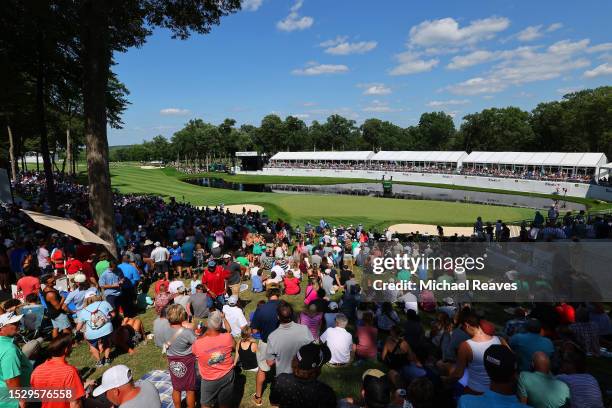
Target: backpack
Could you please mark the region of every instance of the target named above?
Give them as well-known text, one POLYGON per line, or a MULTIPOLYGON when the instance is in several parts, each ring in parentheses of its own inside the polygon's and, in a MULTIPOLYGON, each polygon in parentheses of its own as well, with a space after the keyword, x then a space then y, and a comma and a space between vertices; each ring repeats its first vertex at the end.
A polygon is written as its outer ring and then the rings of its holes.
POLYGON ((98 308, 92 312, 91 313, 90 318, 88 322, 89 327, 94 330, 96 330, 102 328, 109 321, 108 316, 98 309, 101 303, 101 301, 98 305, 98 308))

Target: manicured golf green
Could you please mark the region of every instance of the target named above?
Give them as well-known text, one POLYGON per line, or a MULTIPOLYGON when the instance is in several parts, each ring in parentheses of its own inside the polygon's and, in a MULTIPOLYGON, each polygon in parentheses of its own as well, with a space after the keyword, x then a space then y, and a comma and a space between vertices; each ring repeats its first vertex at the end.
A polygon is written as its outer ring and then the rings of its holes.
POLYGON ((515 222, 533 217, 534 210, 508 207, 423 200, 408 200, 336 195, 266 193, 245 192, 196 186, 181 181, 178 173, 162 169, 142 169, 138 166, 116 166, 111 169, 113 187, 125 193, 153 193, 198 205, 240 204, 245 203, 262 205, 273 219, 279 217, 293 224, 302 225, 309 221, 315 224, 322 216, 333 224, 356 224, 361 222, 370 227, 382 228, 393 224, 406 222, 445 225, 472 225, 477 216, 482 216, 484 220, 493 220, 501 219, 507 222, 515 222))

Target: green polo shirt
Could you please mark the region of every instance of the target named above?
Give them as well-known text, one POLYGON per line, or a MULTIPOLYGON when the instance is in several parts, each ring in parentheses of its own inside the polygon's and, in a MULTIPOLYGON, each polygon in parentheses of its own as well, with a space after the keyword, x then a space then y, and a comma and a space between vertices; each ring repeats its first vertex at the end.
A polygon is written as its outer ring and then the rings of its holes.
POLYGON ((96 272, 99 278, 107 269, 108 269, 110 265, 108 260, 102 260, 98 262, 97 262, 95 266, 96 272))
POLYGON ((531 407, 538 408, 547 408, 570 407, 570 391, 568 386, 563 382, 551 375, 540 372, 532 372, 524 371, 520 373, 517 389, 517 394, 521 397, 527 397, 527 402, 531 407))
POLYGON ((8 400, 8 389, 5 381, 20 376, 20 387, 26 387, 30 386, 30 377, 33 370, 32 364, 19 348, 13 344, 13 337, 0 336, 0 408, 9 408, 18 407, 18 400, 8 400))
POLYGON ((236 260, 240 265, 244 267, 248 267, 249 265, 249 260, 245 257, 237 257, 236 260))

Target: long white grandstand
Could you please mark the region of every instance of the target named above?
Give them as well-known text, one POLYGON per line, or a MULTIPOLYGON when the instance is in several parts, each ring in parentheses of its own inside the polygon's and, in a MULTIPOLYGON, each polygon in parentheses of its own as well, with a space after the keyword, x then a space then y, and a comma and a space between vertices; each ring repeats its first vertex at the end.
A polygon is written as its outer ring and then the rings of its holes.
POLYGON ((384 176, 399 181, 446 184, 499 189, 548 194, 555 194, 580 197, 589 197, 612 201, 612 180, 608 177, 612 170, 612 163, 608 163, 606 155, 602 153, 522 152, 444 151, 303 151, 301 152, 280 152, 271 157, 259 174, 380 179, 384 176))

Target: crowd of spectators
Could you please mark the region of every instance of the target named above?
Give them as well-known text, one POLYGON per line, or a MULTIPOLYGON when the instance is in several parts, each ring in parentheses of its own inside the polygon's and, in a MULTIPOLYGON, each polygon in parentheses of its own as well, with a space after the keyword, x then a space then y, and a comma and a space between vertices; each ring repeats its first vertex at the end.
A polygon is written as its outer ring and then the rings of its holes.
POLYGON ((419 165, 407 162, 361 161, 346 162, 324 161, 292 161, 272 160, 265 166, 271 168, 323 169, 340 170, 358 170, 425 173, 448 174, 459 174, 476 176, 509 178, 563 182, 609 184, 605 178, 598 181, 588 174, 574 174, 560 170, 554 171, 515 169, 487 167, 474 167, 466 166, 458 168, 454 165, 449 163, 427 164, 419 165))
MULTIPOLYGON (((505 322, 487 315, 489 307, 448 298, 436 300, 430 291, 388 291, 381 298, 369 286, 366 272, 374 260, 383 256, 433 254, 440 250, 435 242, 452 240, 488 241, 509 239, 508 228, 501 220, 494 224, 477 219, 471 237, 445 237, 442 228, 438 237, 415 234, 400 238, 387 229, 382 235, 361 225, 332 226, 324 220, 299 228, 248 210, 234 215, 221 207, 203 209, 155 196, 114 194, 117 260, 100 248, 36 225, 15 205, 0 208, 0 274, 4 290, 16 284, 13 298, 3 302, 0 314, 0 399, 18 387, 61 388, 73 390, 65 404, 44 406, 78 406, 161 407, 165 394, 152 381, 135 379, 129 366, 113 364, 113 355, 138 353, 141 343, 151 339, 166 357, 170 388, 168 399, 176 405, 218 407, 238 405, 243 397, 236 392, 240 376, 254 376, 255 388, 249 398, 256 407, 267 401, 278 407, 497 407, 604 407, 603 395, 596 378, 588 372, 588 358, 606 358, 612 337, 612 325, 607 304, 594 303, 540 303, 511 306, 505 322), (89 381, 67 360, 75 347, 88 347, 92 366, 106 370, 96 385, 89 381), (341 378, 358 370, 362 391, 350 396, 322 378, 341 378), (246 300, 265 292, 252 314, 245 313, 246 300), (156 313, 152 327, 144 327, 141 313, 156 313)), ((523 240, 547 239, 546 225, 562 224, 566 238, 575 237, 580 226, 605 224, 610 235, 610 220, 590 220, 585 214, 567 215, 561 220, 554 206, 546 218, 538 213, 523 240)), ((59 212, 93 228, 85 189, 68 179, 58 182, 59 212)), ((15 186, 15 192, 27 199, 30 210, 48 211, 43 178, 31 173, 15 186)), ((434 271, 421 268, 392 270, 395 281, 441 279, 456 282, 466 276, 454 270, 434 271)), ((6 407, 20 406, 18 399, 0 401, 6 407)))

